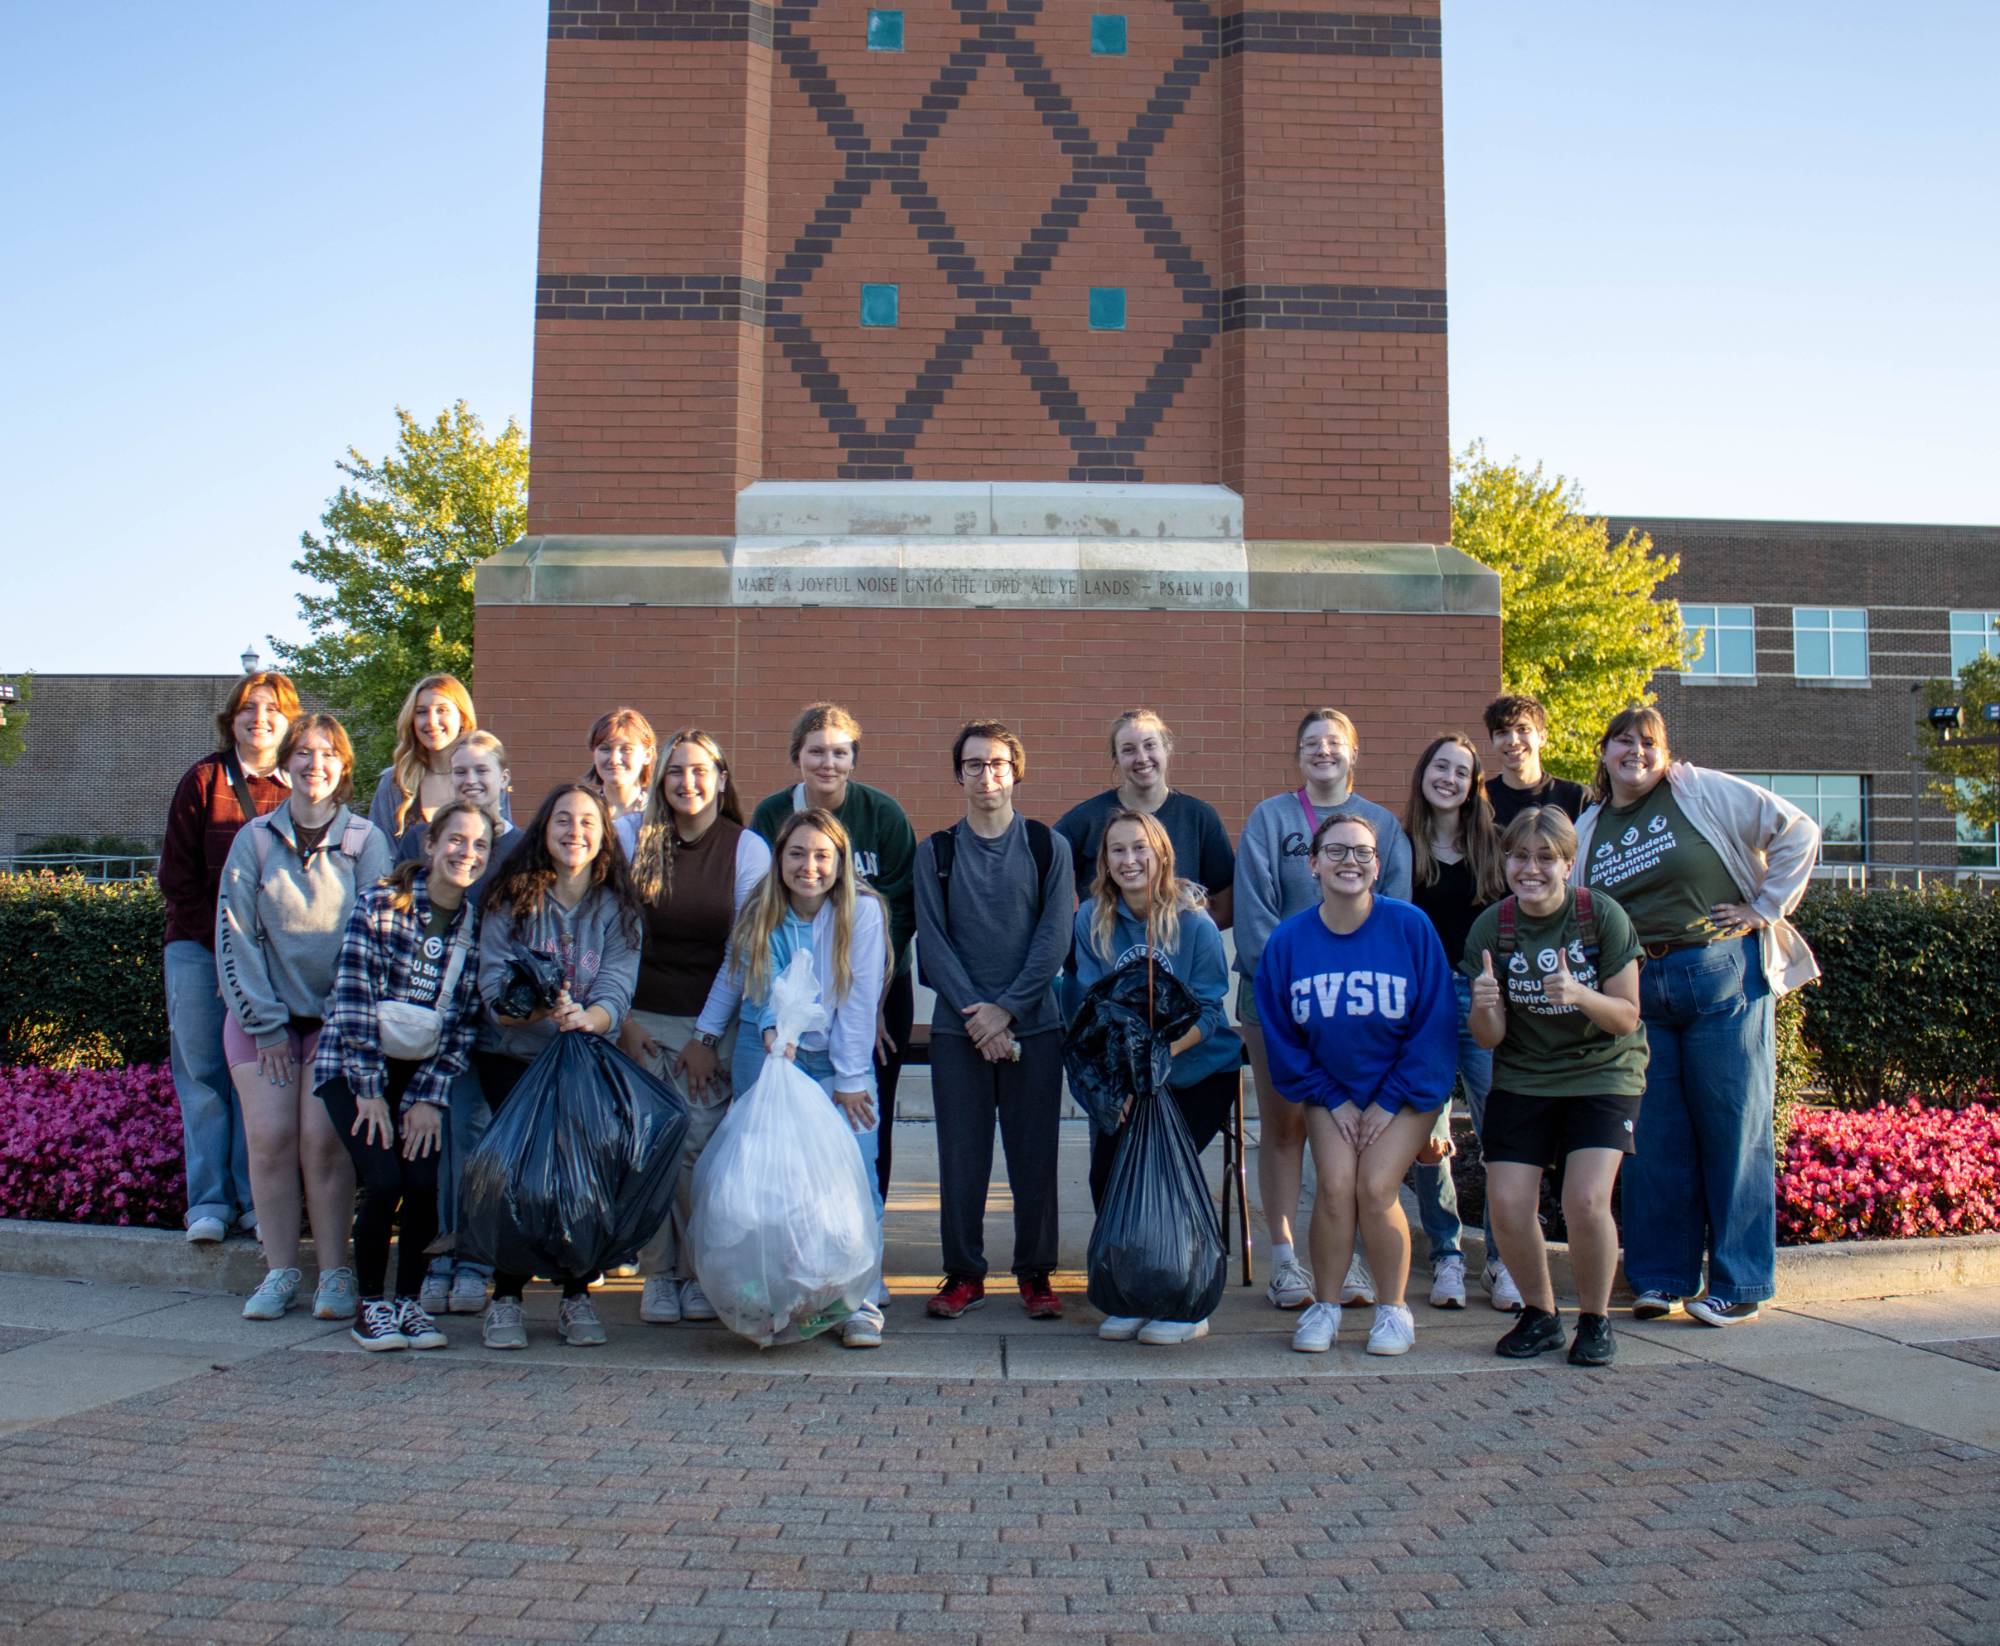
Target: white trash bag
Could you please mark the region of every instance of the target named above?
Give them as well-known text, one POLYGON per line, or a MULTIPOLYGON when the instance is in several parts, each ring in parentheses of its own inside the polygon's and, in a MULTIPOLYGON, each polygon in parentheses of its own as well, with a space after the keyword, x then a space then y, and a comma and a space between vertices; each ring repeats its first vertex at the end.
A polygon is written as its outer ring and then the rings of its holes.
MULTIPOLYGON (((701 1287, 728 1328, 762 1346, 808 1339, 843 1321, 871 1297, 880 1277, 873 1193, 849 1121, 815 1080, 774 1051, 748 1093, 736 1100, 702 1153, 693 1178, 688 1250, 701 1287)), ((809 954, 800 952, 770 986, 778 1048, 828 1026, 809 954)))

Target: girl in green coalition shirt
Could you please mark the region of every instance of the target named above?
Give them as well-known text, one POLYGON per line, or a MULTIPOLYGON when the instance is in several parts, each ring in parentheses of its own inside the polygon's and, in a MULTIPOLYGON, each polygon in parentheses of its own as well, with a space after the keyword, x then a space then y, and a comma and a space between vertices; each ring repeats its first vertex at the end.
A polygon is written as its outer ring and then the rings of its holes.
POLYGON ((1607 1310, 1619 1243, 1608 1201, 1624 1155, 1631 1153, 1649 1055, 1639 1005, 1639 942, 1630 919, 1607 894, 1573 891, 1568 883, 1578 850, 1574 828, 1560 809, 1542 806, 1519 813, 1501 839, 1509 896, 1480 914, 1469 932, 1461 968, 1471 979, 1470 1032, 1479 1044, 1495 1050, 1482 1142, 1493 1222, 1525 1304, 1519 1320, 1496 1345, 1498 1355, 1525 1360, 1565 1344, 1537 1213, 1543 1168, 1564 1163, 1563 1198, 1580 1307, 1570 1363, 1603 1367, 1615 1358, 1607 1310))

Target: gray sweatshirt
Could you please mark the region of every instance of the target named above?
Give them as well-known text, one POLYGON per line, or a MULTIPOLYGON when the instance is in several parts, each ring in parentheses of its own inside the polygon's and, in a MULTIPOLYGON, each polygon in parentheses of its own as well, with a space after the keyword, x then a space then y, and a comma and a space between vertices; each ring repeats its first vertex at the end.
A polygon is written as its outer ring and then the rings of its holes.
POLYGON ((570 998, 581 1007, 604 1006, 612 1016, 607 1033, 615 1038, 629 1010, 640 965, 640 944, 610 894, 594 886, 573 911, 564 909, 553 895, 545 895, 535 915, 517 922, 511 908, 489 897, 482 908, 478 984, 490 1018, 477 1043, 480 1047, 531 1062, 560 1032, 548 1018, 526 1025, 503 1025, 491 1018, 491 1009, 509 982, 513 944, 518 940, 528 948, 558 958, 568 982, 570 998))
MULTIPOLYGON (((1279 922, 1319 902, 1319 892, 1308 867, 1313 827, 1296 791, 1271 797, 1256 806, 1246 823, 1237 848, 1234 912, 1236 971, 1253 979, 1265 945, 1279 922)), ((1375 890, 1385 896, 1408 901, 1412 891, 1412 856, 1409 841, 1396 817, 1380 805, 1354 794, 1338 806, 1316 810, 1320 822, 1330 815, 1354 815, 1366 819, 1376 830, 1381 867, 1375 890)))
POLYGON ((319 847, 302 860, 291 805, 285 804, 237 832, 224 865, 217 910, 216 961, 222 996, 244 1031, 262 1050, 284 1043, 291 1017, 322 1018, 345 931, 359 891, 374 886, 393 866, 389 840, 343 805, 337 810, 319 847), (342 849, 350 824, 367 830, 354 856, 342 849), (257 852, 259 830, 268 834, 268 849, 260 871, 257 852))
POLYGON ((1068 953, 1075 904, 1071 852, 1063 836, 1052 834, 1052 858, 1037 895, 1035 862, 1023 821, 1018 815, 1005 833, 993 840, 982 839, 963 822, 956 825, 949 914, 938 878, 934 850, 928 838, 918 844, 914 876, 919 956, 925 982, 936 991, 931 1033, 969 1038, 961 1009, 987 1001, 1010 1012, 1016 1037, 1059 1030, 1064 1026, 1052 984, 1068 953))

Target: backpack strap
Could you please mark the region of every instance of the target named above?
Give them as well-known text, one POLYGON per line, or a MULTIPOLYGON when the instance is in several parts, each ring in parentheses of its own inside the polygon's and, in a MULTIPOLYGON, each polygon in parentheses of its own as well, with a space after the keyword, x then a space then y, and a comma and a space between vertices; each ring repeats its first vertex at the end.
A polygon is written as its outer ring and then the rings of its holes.
POLYGON ((365 818, 353 816, 342 834, 339 846, 340 853, 356 865, 375 826, 365 818))
POLYGON ((1594 962, 1600 954, 1599 932, 1593 895, 1588 887, 1579 886, 1574 888, 1575 908, 1581 940, 1587 957, 1594 962))
POLYGON ((224 754, 222 764, 227 781, 246 824, 252 822, 260 815, 248 783, 248 779, 235 752, 231 750, 224 754))
POLYGON ((1518 899, 1510 893, 1498 904, 1498 938, 1500 953, 1504 956, 1510 956, 1518 950, 1518 899))
MULTIPOLYGON (((1043 886, 1053 862, 1053 833, 1049 826, 1034 819, 1023 819, 1027 840, 1036 869, 1035 897, 1038 916, 1043 904, 1043 886)), ((934 865, 947 918, 949 914, 949 885, 955 858, 955 827, 931 833, 927 840, 933 849, 934 865)))

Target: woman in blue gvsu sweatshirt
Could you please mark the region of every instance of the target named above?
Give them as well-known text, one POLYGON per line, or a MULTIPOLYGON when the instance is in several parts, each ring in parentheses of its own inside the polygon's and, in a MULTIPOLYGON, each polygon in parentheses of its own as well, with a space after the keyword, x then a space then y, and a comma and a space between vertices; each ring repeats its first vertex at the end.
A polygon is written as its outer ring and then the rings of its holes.
POLYGON ((1457 1008, 1452 972, 1434 926, 1414 905, 1373 891, 1382 864, 1375 829, 1359 815, 1339 814, 1319 822, 1311 838, 1309 862, 1320 903, 1279 923, 1264 947, 1255 986, 1273 1083, 1280 1098, 1304 1106, 1318 1184, 1309 1233, 1318 1297, 1302 1316, 1291 1346, 1305 1353, 1331 1349, 1341 1320, 1337 1289, 1359 1235, 1376 1280, 1375 1320, 1367 1345, 1369 1353, 1400 1356, 1414 1344, 1414 1318, 1402 1301, 1410 1262, 1410 1234, 1399 1204, 1399 1187, 1450 1094, 1456 1070, 1457 1008))

